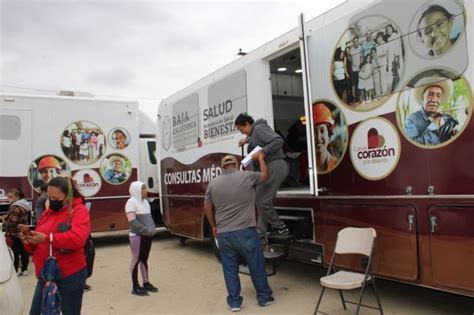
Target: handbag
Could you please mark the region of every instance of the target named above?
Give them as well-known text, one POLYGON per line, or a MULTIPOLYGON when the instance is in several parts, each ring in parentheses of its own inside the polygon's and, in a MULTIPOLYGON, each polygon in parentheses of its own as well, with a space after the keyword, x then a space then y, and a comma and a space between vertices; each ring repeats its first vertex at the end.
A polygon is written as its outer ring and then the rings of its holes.
POLYGON ((88 278, 92 275, 95 258, 95 250, 93 242, 91 235, 89 235, 86 241, 86 243, 84 249, 85 254, 86 258, 87 270, 87 278, 88 278))
POLYGON ((8 247, 12 248, 13 246, 14 241, 13 240, 12 236, 9 234, 5 234, 5 241, 8 247))

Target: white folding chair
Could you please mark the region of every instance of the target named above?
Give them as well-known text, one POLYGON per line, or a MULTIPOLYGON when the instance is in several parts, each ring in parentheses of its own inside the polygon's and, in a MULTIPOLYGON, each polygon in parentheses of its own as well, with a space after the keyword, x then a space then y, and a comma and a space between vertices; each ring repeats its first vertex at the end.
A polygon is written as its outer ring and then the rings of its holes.
POLYGON ((347 227, 338 232, 335 248, 326 276, 321 278, 320 281, 322 288, 314 314, 317 314, 325 289, 328 288, 339 290, 341 300, 344 310, 347 310, 346 303, 357 304, 356 314, 358 314, 361 306, 367 307, 380 310, 380 313, 383 315, 383 309, 375 285, 375 279, 370 270, 374 246, 374 242, 376 238, 376 231, 372 228, 359 228, 347 227), (361 273, 342 270, 336 271, 335 264, 335 260, 336 254, 340 255, 349 254, 361 254, 368 257, 367 265, 365 269, 365 273, 361 273), (372 285, 378 305, 378 308, 372 306, 361 304, 365 286, 372 283, 372 285), (360 288, 360 291, 358 303, 345 300, 343 295, 342 290, 350 290, 360 288))

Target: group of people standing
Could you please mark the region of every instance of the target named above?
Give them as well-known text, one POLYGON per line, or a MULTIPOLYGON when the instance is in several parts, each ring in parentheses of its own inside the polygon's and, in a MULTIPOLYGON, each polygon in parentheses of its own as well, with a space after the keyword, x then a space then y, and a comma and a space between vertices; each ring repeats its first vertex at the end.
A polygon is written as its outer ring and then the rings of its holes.
POLYGON ((63 131, 62 140, 62 147, 65 154, 70 160, 86 163, 91 160, 95 161, 101 157, 105 150, 105 135, 99 130, 79 129, 75 129, 71 131, 67 130, 63 131))
POLYGON ((340 46, 335 50, 334 61, 332 67, 332 72, 334 87, 339 98, 344 102, 349 105, 356 103, 368 103, 394 91, 400 80, 400 71, 402 52, 401 41, 397 32, 391 23, 384 27, 386 28, 376 31, 368 31, 363 42, 360 41, 360 37, 356 35, 347 43, 344 49, 340 46))
MULTIPOLYGON (((60 304, 56 305, 58 313, 77 315, 81 313, 83 292, 87 288, 86 279, 91 273, 86 254, 87 243, 90 233, 90 217, 83 198, 77 190, 73 178, 64 176, 59 176, 52 179, 47 183, 46 192, 41 197, 46 204, 33 231, 30 223, 32 212, 31 206, 20 189, 11 189, 8 193, 8 198, 11 205, 7 215, 0 217, 10 246, 14 254, 14 266, 19 275, 27 275, 29 259, 31 254, 35 269, 35 274, 38 280, 34 293, 29 314, 34 315, 44 314, 46 308, 54 305, 46 305, 49 299, 44 295, 52 280, 57 287, 57 293, 60 297, 60 304), (54 257, 57 263, 59 276, 53 280, 49 279, 47 275, 51 270, 47 262, 50 257, 54 257)), ((131 198, 126 203, 125 210, 127 218, 130 223, 130 244, 132 256, 131 270, 132 286, 132 295, 148 295, 148 292, 158 292, 158 288, 152 285, 148 279, 148 266, 147 262, 151 247, 151 240, 156 231, 147 197, 146 185, 140 182, 133 182, 130 187, 131 198), (138 272, 140 268, 144 282, 141 287, 138 282, 138 272)))

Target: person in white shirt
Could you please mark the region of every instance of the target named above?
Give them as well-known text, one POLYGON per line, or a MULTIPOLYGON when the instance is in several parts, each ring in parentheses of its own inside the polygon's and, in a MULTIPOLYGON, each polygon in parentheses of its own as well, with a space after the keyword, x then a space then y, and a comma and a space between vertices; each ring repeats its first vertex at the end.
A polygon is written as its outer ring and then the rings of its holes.
POLYGON ((158 292, 158 289, 150 283, 148 273, 148 266, 147 262, 152 243, 152 238, 156 233, 156 228, 151 213, 150 206, 146 198, 148 195, 147 189, 145 184, 139 181, 131 182, 130 189, 131 198, 129 198, 125 206, 125 210, 130 227, 129 238, 132 256, 131 268, 132 283, 133 285, 131 293, 134 295, 143 296, 148 295, 148 292, 158 292), (140 286, 138 280, 138 269, 140 268, 144 286, 140 286))

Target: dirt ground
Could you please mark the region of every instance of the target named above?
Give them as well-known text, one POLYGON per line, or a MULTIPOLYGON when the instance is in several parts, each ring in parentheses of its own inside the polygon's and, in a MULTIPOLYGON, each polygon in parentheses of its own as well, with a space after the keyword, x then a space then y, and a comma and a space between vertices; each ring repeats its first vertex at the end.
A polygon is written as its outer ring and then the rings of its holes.
MULTIPOLYGON (((179 246, 178 238, 172 236, 167 232, 160 232, 154 239, 149 261, 150 281, 159 287, 159 292, 146 297, 139 297, 130 295, 131 283, 129 274, 130 252, 126 233, 124 234, 96 238, 96 258, 93 276, 87 282, 93 289, 84 295, 82 314, 230 314, 225 300, 226 292, 221 267, 211 250, 208 243, 189 240, 186 247, 179 246)), ((320 292, 319 279, 327 271, 323 268, 291 262, 285 262, 278 270, 277 275, 269 278, 276 302, 268 307, 259 307, 255 298, 255 292, 248 276, 241 275, 243 303, 240 313, 251 314, 313 314, 317 298, 320 292)), ((385 314, 474 314, 474 299, 428 289, 381 280, 376 280, 385 314)), ((323 313, 336 314, 353 314, 356 306, 348 304, 348 310, 344 312, 337 293, 327 289, 320 308, 323 313)), ((35 283, 33 272, 34 267, 30 266, 30 276, 19 278, 25 301, 25 314, 28 314, 35 283)), ((363 302, 370 305, 377 305, 369 288, 363 302)), ((357 300, 358 292, 344 294, 348 300, 357 300)), ((361 314, 380 314, 375 310, 362 308, 361 314)))

